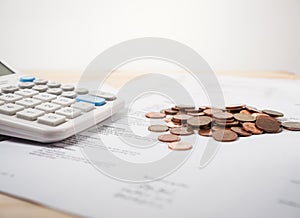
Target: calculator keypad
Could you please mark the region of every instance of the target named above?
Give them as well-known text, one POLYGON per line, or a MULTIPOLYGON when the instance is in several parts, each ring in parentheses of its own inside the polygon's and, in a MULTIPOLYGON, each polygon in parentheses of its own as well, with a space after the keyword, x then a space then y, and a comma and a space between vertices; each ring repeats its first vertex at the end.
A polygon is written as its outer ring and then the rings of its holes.
POLYGON ((44 124, 52 126, 56 126, 65 122, 66 119, 65 116, 60 115, 52 113, 48 113, 50 114, 46 114, 38 118, 38 122, 44 124))
POLYGON ((42 103, 41 102, 41 101, 36 99, 30 98, 25 98, 23 99, 22 99, 16 102, 16 104, 23 106, 26 108, 31 108, 36 106, 42 103))
POLYGON ((61 108, 61 106, 59 105, 47 102, 45 103, 43 103, 35 107, 35 108, 46 112, 47 113, 51 113, 61 108))
POLYGON ((7 103, 11 103, 19 100, 22 99, 22 96, 10 93, 11 94, 5 94, 0 96, 0 100, 1 100, 7 103))
POLYGON ((37 118, 45 114, 45 112, 37 109, 29 108, 24 110, 23 110, 16 113, 16 116, 19 118, 27 120, 32 121, 36 120, 37 118))
POLYGON ((36 122, 50 126, 57 126, 68 121, 68 120, 77 118, 83 114, 93 110, 97 107, 106 104, 105 99, 98 96, 89 95, 89 90, 85 88, 77 88, 73 85, 69 84, 62 84, 54 81, 50 81, 43 79, 36 79, 33 77, 27 76, 29 77, 21 77, 18 86, 10 85, 3 87, 0 94, 0 114, 4 114, 10 116, 16 116, 17 118, 29 121, 36 122))
POLYGON ((22 110, 25 108, 22 106, 10 103, 7 104, 1 105, 0 108, 0 113, 8 115, 15 115, 16 113, 17 112, 22 110))

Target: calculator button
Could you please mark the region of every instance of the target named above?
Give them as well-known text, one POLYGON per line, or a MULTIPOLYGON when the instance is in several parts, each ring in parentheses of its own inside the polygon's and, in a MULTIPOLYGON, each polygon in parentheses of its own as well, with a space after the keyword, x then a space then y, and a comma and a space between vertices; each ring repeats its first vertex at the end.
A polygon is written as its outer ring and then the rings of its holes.
POLYGON ((19 80, 21 82, 33 82, 35 79, 35 77, 31 76, 22 76, 24 77, 20 77, 19 80))
POLYGON ((47 83, 47 86, 50 88, 58 88, 62 85, 61 84, 57 82, 53 82, 51 81, 47 83))
POLYGON ((38 117, 43 115, 46 113, 43 111, 31 108, 27 108, 29 109, 26 109, 22 111, 17 112, 16 115, 19 118, 32 121, 36 120, 38 117))
POLYGON ((61 88, 63 91, 73 91, 75 89, 74 85, 70 85, 66 84, 67 85, 62 85, 61 88))
POLYGON ((61 95, 61 96, 69 98, 76 98, 77 97, 77 93, 73 91, 65 91, 67 92, 63 92, 61 95))
POLYGON ((0 100, 5 101, 7 103, 11 103, 19 100, 22 99, 22 96, 14 94, 5 94, 0 96, 0 100))
POLYGON ((113 94, 108 92, 98 91, 92 91, 90 95, 95 96, 97 96, 103 98, 108 101, 112 101, 116 99, 117 97, 113 94))
POLYGON ((24 109, 24 107, 22 106, 10 103, 7 104, 1 105, 0 108, 0 113, 8 115, 12 115, 17 114, 15 113, 24 109))
POLYGON ((80 114, 81 116, 81 111, 77 109, 69 107, 64 107, 66 108, 62 108, 56 111, 55 113, 61 115, 62 115, 68 118, 68 119, 72 119, 79 116, 80 114))
POLYGON ((56 126, 63 123, 64 121, 65 123, 65 116, 60 115, 52 113, 39 117, 38 118, 38 122, 44 124, 52 126, 56 126))
POLYGON ((94 109, 95 109, 94 105, 89 103, 83 102, 77 102, 73 104, 72 107, 80 110, 84 112, 88 112, 94 109))
POLYGON ((30 89, 25 89, 17 91, 14 93, 22 96, 25 97, 31 97, 39 93, 38 91, 30 89))
POLYGON ((0 90, 4 93, 13 93, 18 90, 18 87, 16 86, 11 85, 9 86, 4 87, 0 90))
POLYGON ((85 95, 89 93, 88 89, 84 88, 78 88, 75 90, 78 95, 85 95))
POLYGON ((46 85, 36 85, 31 89, 41 92, 45 92, 48 88, 46 85))
POLYGON ((36 99, 30 98, 26 98, 18 101, 16 101, 16 104, 23 106, 26 108, 29 108, 34 107, 40 104, 41 102, 41 101, 36 99))
POLYGON ((21 82, 23 83, 19 83, 19 88, 23 89, 28 88, 29 89, 33 87, 34 85, 34 83, 32 82, 21 82))
POLYGON ((46 103, 42 103, 42 104, 35 107, 35 108, 46 112, 47 113, 51 113, 61 108, 61 106, 59 105, 47 102, 46 103))
POLYGON ((32 97, 35 99, 37 99, 42 101, 43 102, 48 102, 53 100, 57 98, 56 97, 58 96, 47 93, 41 93, 32 97))
POLYGON ((48 80, 42 79, 35 79, 34 82, 36 85, 46 85, 48 82, 48 80))
POLYGON ((0 101, 0 105, 3 105, 5 102, 4 101, 0 101))
POLYGON ((64 97, 58 97, 58 98, 52 101, 52 103, 53 103, 64 106, 69 106, 75 102, 75 99, 72 99, 64 97))
POLYGON ((81 102, 86 102, 92 104, 94 104, 96 106, 101 106, 105 104, 106 103, 104 98, 102 98, 95 96, 87 95, 83 95, 78 97, 77 96, 76 101, 81 102))
POLYGON ((56 95, 60 95, 62 93, 62 89, 60 88, 49 88, 47 91, 47 93, 56 95))

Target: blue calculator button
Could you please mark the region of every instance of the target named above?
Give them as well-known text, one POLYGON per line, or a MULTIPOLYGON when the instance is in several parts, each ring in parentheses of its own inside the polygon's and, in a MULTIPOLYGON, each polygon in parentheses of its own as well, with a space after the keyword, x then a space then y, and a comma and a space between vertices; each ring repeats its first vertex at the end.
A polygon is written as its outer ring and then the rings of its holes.
POLYGON ((22 82, 33 82, 35 79, 35 77, 31 76, 22 76, 24 77, 20 77, 19 81, 22 82))
POLYGON ((84 102, 94 104, 96 106, 101 106, 105 104, 106 103, 104 98, 97 97, 97 96, 86 95, 82 95, 76 98, 77 103, 78 102, 84 102))

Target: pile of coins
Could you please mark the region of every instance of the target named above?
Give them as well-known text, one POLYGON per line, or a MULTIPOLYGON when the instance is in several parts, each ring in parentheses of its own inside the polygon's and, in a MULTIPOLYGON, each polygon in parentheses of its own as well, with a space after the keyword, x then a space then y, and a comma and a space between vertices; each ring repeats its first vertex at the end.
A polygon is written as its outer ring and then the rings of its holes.
POLYGON ((195 134, 195 130, 200 136, 213 137, 215 140, 223 142, 229 142, 237 140, 240 137, 247 137, 253 135, 257 135, 265 133, 279 133, 282 131, 282 127, 288 130, 295 131, 300 131, 300 122, 285 122, 281 123, 278 119, 284 116, 284 114, 280 112, 272 110, 258 110, 257 108, 241 104, 229 105, 223 109, 207 107, 205 106, 196 108, 195 106, 189 105, 178 105, 168 109, 164 109, 159 112, 148 112, 145 116, 150 119, 164 119, 165 123, 164 125, 158 124, 149 126, 148 130, 152 132, 169 132, 158 137, 158 140, 168 143, 168 147, 173 150, 188 150, 192 148, 191 144, 184 142, 182 142, 180 136, 185 136, 195 134))

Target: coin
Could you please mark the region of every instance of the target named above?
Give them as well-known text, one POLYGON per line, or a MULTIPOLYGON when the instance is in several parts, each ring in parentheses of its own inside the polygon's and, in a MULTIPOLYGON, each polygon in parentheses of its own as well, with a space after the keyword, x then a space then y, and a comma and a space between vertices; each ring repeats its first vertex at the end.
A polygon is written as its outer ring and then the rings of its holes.
POLYGON ((256 107, 250 106, 247 105, 245 108, 246 110, 257 113, 261 113, 260 112, 256 107))
POLYGON ((175 124, 175 123, 171 121, 172 122, 168 122, 166 125, 170 128, 181 127, 181 125, 175 124))
POLYGON ((269 117, 269 115, 262 113, 252 113, 251 115, 257 119, 257 117, 262 116, 269 117))
POLYGON ((255 123, 258 128, 263 130, 264 131, 268 133, 275 133, 279 131, 281 125, 280 122, 275 119, 271 117, 269 117, 259 116, 256 121, 256 123, 255 123))
POLYGON ((247 110, 243 109, 245 110, 241 110, 240 113, 243 114, 247 114, 251 115, 251 112, 247 110))
POLYGON ((246 131, 240 127, 231 127, 231 130, 235 132, 240 136, 244 136, 245 137, 253 135, 251 133, 246 131))
POLYGON ((234 113, 234 118, 239 121, 244 122, 253 122, 257 119, 251 115, 247 114, 236 113, 235 115, 234 113))
POLYGON ((155 119, 159 119, 164 118, 167 116, 165 114, 158 112, 149 112, 144 115, 148 118, 155 119))
POLYGON ((228 112, 221 112, 213 114, 213 116, 215 119, 224 120, 230 120, 234 118, 233 114, 228 112))
POLYGON ((256 134, 256 135, 264 133, 263 132, 263 131, 257 128, 255 124, 256 123, 246 122, 242 124, 242 126, 244 130, 253 133, 251 134, 256 134))
POLYGON ((169 131, 173 134, 178 135, 190 135, 194 133, 194 130, 192 128, 188 127, 176 127, 174 128, 173 128, 169 131))
POLYGON ((230 105, 227 105, 225 108, 229 110, 238 110, 243 108, 247 105, 243 104, 234 104, 230 105))
POLYGON ((181 123, 179 124, 183 123, 187 123, 186 122, 190 117, 191 119, 191 116, 184 114, 176 114, 178 115, 173 116, 172 121, 176 123, 181 123))
POLYGON ((165 123, 166 121, 167 123, 172 121, 172 117, 168 117, 164 119, 165 123))
POLYGON ((168 144, 168 146, 170 149, 179 151, 188 150, 192 149, 192 145, 186 142, 179 141, 181 142, 173 142, 168 144))
POLYGON ((212 130, 210 129, 199 129, 198 133, 199 135, 208 137, 212 136, 212 130))
POLYGON ((207 109, 206 109, 203 111, 206 115, 211 116, 214 114, 218 113, 223 112, 221 109, 211 108, 207 109))
POLYGON ((158 137, 158 141, 159 140, 163 142, 171 142, 180 141, 180 137, 175 135, 169 134, 163 134, 165 135, 161 135, 158 137))
POLYGON ((187 105, 181 104, 183 105, 177 105, 176 107, 180 110, 193 109, 196 107, 193 105, 187 105))
POLYGON ((264 110, 262 110, 262 112, 269 115, 273 117, 282 117, 285 115, 282 113, 277 111, 266 109, 264 110))
POLYGON ((148 127, 148 130, 152 132, 165 132, 169 130, 169 127, 164 125, 152 125, 148 127))
POLYGON ((237 133, 233 132, 235 131, 229 130, 220 130, 222 129, 214 131, 212 133, 212 137, 217 141, 226 142, 235 141, 238 137, 237 133))
POLYGON ((199 110, 197 109, 185 109, 185 112, 188 113, 199 113, 199 110))
POLYGON ((227 122, 229 123, 225 122, 216 122, 214 123, 220 126, 224 126, 228 127, 235 126, 239 125, 239 122, 238 121, 235 121, 231 122, 227 122))
POLYGON ((195 127, 206 126, 210 124, 212 120, 210 117, 206 116, 199 116, 197 117, 192 117, 187 120, 187 124, 193 127, 195 127))
POLYGON ((166 115, 176 115, 178 111, 177 111, 170 109, 165 109, 164 112, 166 115))
POLYGON ((206 115, 202 112, 194 113, 188 112, 187 115, 194 116, 203 116, 206 115))
POLYGON ((286 129, 294 131, 300 131, 300 122, 285 122, 281 124, 283 125, 282 126, 286 129))

